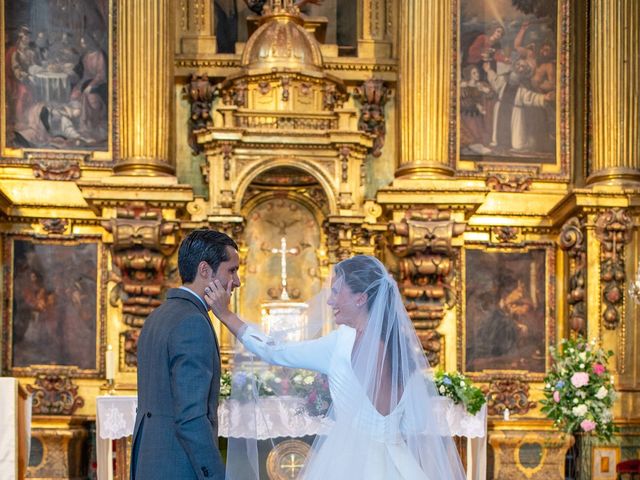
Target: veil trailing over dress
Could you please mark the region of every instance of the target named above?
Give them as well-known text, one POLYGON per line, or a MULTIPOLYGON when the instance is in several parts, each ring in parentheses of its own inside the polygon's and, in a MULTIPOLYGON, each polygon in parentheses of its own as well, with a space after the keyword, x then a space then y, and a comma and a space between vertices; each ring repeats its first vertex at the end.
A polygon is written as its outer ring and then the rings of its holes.
MULTIPOLYGON (((266 472, 262 471, 258 439, 268 437, 268 429, 274 429, 273 405, 268 405, 269 401, 285 406, 284 423, 290 422, 291 432, 285 435, 286 427, 275 433, 277 438, 303 436, 306 428, 316 434, 305 463, 297 478, 308 480, 348 479, 387 480, 428 480, 464 479, 465 475, 456 449, 443 418, 437 415, 437 405, 440 399, 431 377, 428 363, 414 328, 406 311, 396 283, 379 260, 369 256, 357 256, 336 264, 332 277, 331 298, 342 298, 342 311, 355 311, 359 301, 365 309, 364 321, 357 326, 341 325, 318 338, 293 343, 280 341, 275 334, 267 336, 251 325, 239 337, 246 349, 236 357, 234 379, 236 386, 231 398, 243 396, 246 411, 236 427, 230 426, 227 456, 227 478, 231 480, 266 479, 266 472), (247 349, 267 361, 287 368, 276 373, 247 353, 247 349), (250 383, 246 381, 248 367, 254 372, 250 383), (302 372, 291 368, 306 368, 314 372, 302 372), (240 389, 238 379, 244 380, 240 389)), ((329 319, 320 296, 311 304, 309 317, 329 319)), ((268 448, 276 444, 267 441, 268 448)))

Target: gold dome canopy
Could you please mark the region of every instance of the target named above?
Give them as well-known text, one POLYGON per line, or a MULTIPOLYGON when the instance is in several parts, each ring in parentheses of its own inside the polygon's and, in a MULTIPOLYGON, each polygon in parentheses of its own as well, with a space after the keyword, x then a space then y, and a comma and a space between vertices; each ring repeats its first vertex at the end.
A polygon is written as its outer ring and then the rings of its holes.
POLYGON ((297 7, 291 5, 281 6, 281 2, 275 1, 273 8, 265 7, 261 21, 261 25, 248 40, 242 56, 241 63, 246 70, 254 71, 270 71, 285 70, 310 71, 321 72, 323 68, 323 60, 319 45, 315 39, 304 27, 304 22, 297 7))

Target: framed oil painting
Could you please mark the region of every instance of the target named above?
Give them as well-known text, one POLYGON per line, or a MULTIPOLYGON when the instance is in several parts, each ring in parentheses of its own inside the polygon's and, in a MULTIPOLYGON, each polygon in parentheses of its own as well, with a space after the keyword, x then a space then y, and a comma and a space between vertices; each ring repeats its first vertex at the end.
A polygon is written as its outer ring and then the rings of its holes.
POLYGON ((59 157, 61 152, 66 152, 67 158, 76 157, 89 160, 104 161, 112 158, 113 83, 111 79, 113 68, 112 29, 112 0, 0 0, 1 25, 4 41, 1 47, 4 67, 0 73, 2 120, 0 124, 3 157, 22 159, 33 157, 38 158, 59 157))
POLYGON ((3 324, 3 336, 6 347, 4 365, 9 374, 20 376, 32 376, 34 372, 45 369, 72 368, 76 377, 99 377, 104 362, 101 354, 105 333, 103 314, 105 310, 102 273, 105 263, 104 252, 98 238, 85 238, 81 240, 65 241, 40 240, 29 237, 7 236, 5 244, 5 256, 8 266, 5 270, 4 286, 8 303, 3 324))
POLYGON ((452 90, 456 93, 457 117, 456 126, 458 171, 474 172, 510 170, 528 171, 534 176, 560 179, 568 177, 568 149, 562 148, 568 141, 567 133, 569 105, 561 104, 567 102, 568 76, 567 42, 569 15, 566 0, 523 1, 517 0, 457 0, 457 50, 456 54, 457 88, 452 90))
POLYGON ((464 299, 462 321, 462 366, 465 373, 481 378, 497 373, 524 372, 532 379, 541 379, 546 371, 549 362, 548 347, 553 340, 553 315, 554 293, 553 250, 545 245, 514 249, 467 248, 464 252, 464 299))

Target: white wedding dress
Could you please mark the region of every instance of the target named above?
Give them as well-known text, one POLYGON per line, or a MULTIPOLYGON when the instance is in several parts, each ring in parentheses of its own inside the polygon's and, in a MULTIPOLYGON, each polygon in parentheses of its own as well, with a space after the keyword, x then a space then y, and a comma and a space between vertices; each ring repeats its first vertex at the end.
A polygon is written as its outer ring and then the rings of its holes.
POLYGON ((404 414, 405 394, 390 414, 382 415, 372 404, 354 372, 351 358, 356 332, 353 328, 343 325, 320 339, 301 342, 278 344, 253 326, 248 326, 239 339, 247 349, 268 363, 288 367, 313 370, 327 375, 333 404, 331 415, 334 421, 329 431, 314 448, 300 477, 306 480, 331 480, 335 479, 358 480, 441 480, 455 477, 444 472, 429 471, 429 465, 420 465, 405 441, 405 435, 416 435, 411 431, 414 426, 406 423, 404 414))

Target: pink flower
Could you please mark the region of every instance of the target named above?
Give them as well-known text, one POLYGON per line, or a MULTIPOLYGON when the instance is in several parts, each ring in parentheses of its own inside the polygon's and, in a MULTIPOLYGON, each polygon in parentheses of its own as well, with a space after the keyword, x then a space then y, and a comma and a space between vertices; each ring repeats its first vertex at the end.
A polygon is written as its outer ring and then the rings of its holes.
POLYGON ((579 388, 588 384, 589 382, 589 374, 585 372, 575 372, 571 378, 571 382, 572 384, 575 388, 579 388))
POLYGON ((589 432, 595 429, 596 427, 596 422, 593 421, 588 419, 584 419, 580 424, 581 427, 584 432, 589 432))
POLYGON ((594 363, 592 367, 594 373, 598 375, 602 375, 605 371, 605 366, 599 363, 594 363))
POLYGON ((559 403, 560 401, 560 394, 557 390, 553 392, 553 398, 556 403, 559 403))

